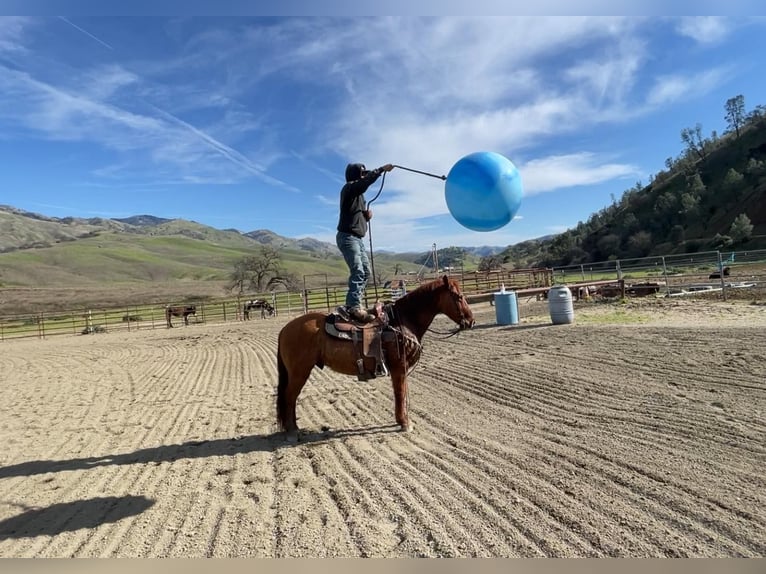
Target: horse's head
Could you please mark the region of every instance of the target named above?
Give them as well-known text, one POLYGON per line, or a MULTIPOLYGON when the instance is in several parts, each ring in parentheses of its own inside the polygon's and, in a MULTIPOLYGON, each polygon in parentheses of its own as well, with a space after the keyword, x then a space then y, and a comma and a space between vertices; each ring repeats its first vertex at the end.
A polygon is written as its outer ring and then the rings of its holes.
POLYGON ((458 283, 454 280, 445 275, 443 278, 444 294, 441 299, 440 304, 440 311, 446 315, 458 325, 461 330, 472 328, 475 321, 471 310, 466 299, 460 290, 458 283))

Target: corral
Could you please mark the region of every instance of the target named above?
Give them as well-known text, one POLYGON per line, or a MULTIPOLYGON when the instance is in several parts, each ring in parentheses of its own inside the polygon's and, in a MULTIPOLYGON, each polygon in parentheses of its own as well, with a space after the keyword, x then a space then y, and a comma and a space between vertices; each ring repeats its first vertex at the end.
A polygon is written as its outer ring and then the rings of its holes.
POLYGON ((544 302, 522 301, 519 326, 497 326, 489 304, 474 305, 478 326, 453 338, 442 338, 450 323, 439 317, 424 342, 423 360, 411 375, 410 408, 415 430, 407 434, 395 432, 389 379, 367 382, 316 369, 301 397, 302 442, 287 445, 274 430, 275 338, 287 316, 264 321, 188 325, 173 329, 110 332, 91 336, 6 340, 0 352, 0 555, 4 557, 321 557, 433 557, 622 556, 757 557, 766 554, 766 306, 745 301, 644 300, 619 304, 577 302, 574 324, 551 326, 544 302))

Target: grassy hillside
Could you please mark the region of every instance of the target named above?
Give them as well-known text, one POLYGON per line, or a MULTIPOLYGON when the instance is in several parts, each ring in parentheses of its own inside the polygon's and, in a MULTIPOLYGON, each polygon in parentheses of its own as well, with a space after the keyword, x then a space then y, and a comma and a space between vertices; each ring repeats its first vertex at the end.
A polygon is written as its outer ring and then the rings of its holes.
POLYGON ((713 250, 742 250, 766 248, 766 112, 759 106, 750 116, 738 135, 732 132, 719 136, 702 137, 699 130, 679 157, 666 159, 666 169, 658 172, 647 186, 639 184, 623 193, 619 200, 592 215, 588 220, 565 232, 546 239, 527 241, 509 247, 501 255, 504 261, 520 267, 569 265, 610 260, 713 250))

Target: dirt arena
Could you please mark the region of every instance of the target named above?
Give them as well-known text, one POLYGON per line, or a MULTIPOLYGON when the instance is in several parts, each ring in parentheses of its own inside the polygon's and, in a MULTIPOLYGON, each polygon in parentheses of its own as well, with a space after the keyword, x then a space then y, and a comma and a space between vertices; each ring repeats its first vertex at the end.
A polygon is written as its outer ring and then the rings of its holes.
MULTIPOLYGON (((761 557, 766 555, 766 306, 744 302, 660 300, 626 305, 576 304, 575 324, 552 326, 543 303, 522 302, 519 326, 496 326, 493 306, 475 305, 477 328, 449 339, 428 332, 421 362, 411 376, 410 409, 414 432, 397 433, 389 379, 366 382, 316 369, 299 400, 298 413, 304 435, 298 444, 285 443, 274 424, 276 334, 287 318, 153 330, 0 342, 0 557, 761 557)), ((451 324, 439 316, 432 327, 444 332, 451 324)))

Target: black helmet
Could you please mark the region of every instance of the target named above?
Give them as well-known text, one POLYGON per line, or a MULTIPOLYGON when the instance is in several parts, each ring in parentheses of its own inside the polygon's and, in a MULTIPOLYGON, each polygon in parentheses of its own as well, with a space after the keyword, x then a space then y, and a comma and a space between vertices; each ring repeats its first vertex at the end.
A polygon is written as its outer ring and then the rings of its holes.
POLYGON ((358 163, 354 163, 352 164, 348 164, 345 171, 345 178, 347 182, 354 181, 360 179, 367 170, 364 164, 358 163))

